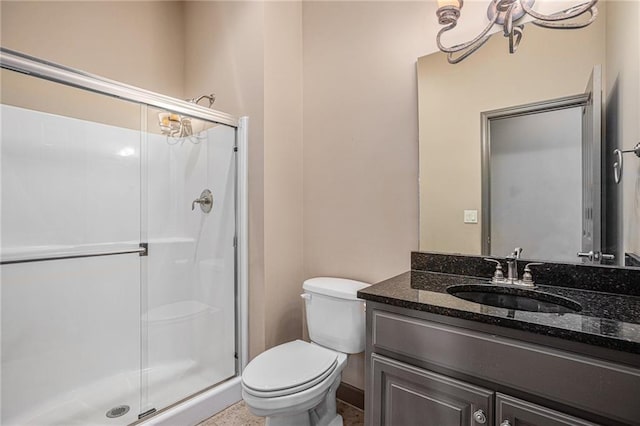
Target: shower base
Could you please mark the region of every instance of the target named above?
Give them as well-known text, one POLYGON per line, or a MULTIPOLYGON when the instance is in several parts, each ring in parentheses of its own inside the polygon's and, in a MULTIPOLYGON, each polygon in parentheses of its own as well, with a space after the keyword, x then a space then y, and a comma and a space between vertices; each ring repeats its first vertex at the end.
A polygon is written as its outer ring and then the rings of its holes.
MULTIPOLYGON (((140 372, 133 371, 116 375, 52 399, 32 409, 26 415, 4 419, 2 424, 8 426, 39 426, 43 425, 78 426, 96 425, 115 426, 126 425, 136 422, 141 411, 140 372), (115 407, 129 405, 129 411, 122 416, 110 418, 106 414, 115 407)), ((148 404, 145 404, 145 411, 152 407, 158 410, 176 403, 179 398, 207 388, 228 379, 212 367, 206 368, 200 367, 192 361, 182 361, 160 366, 149 372, 148 404)), ((168 420, 174 408, 190 404, 188 399, 172 408, 155 417, 148 420, 144 424, 161 424, 163 419, 168 420)), ((202 395, 207 394, 215 396, 216 387, 195 397, 202 399, 202 395)), ((231 403, 229 402, 210 414, 214 414, 231 403)), ((211 408, 216 405, 209 402, 211 408)), ((241 399, 238 392, 237 400, 241 399)))

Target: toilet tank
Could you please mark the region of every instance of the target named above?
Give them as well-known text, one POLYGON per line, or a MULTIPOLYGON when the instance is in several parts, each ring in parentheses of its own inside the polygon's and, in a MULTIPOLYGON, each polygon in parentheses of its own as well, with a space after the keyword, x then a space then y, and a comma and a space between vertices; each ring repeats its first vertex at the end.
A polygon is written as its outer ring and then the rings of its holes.
POLYGON ((325 347, 344 353, 358 353, 364 351, 365 345, 365 320, 364 301, 357 298, 357 291, 370 285, 369 284, 348 279, 325 277, 320 277, 307 280, 303 284, 307 323, 309 335, 311 341, 325 347))

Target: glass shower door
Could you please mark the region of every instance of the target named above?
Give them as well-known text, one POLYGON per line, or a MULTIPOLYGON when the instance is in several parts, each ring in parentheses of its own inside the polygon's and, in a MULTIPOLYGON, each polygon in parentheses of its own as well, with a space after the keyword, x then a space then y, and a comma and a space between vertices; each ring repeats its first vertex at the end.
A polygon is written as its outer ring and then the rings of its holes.
POLYGON ((146 179, 143 183, 143 201, 143 236, 148 242, 148 256, 143 260, 142 323, 143 411, 159 410, 234 376, 236 371, 236 350, 235 253, 236 161, 234 128, 174 114, 148 107, 143 153, 146 179))
MULTIPOLYGON (((236 128, 165 112, 126 99, 169 105, 198 115, 192 107, 158 95, 27 58, 3 51, 2 73, 0 158, 1 166, 0 316, 1 384, 0 424, 5 425, 126 425, 237 375, 236 228, 236 128), (62 83, 34 77, 38 74, 62 83)), ((221 118, 221 114, 201 115, 221 118)))
POLYGON ((2 69, 1 178, 2 233, 1 248, 1 351, 2 425, 76 425, 99 424, 122 425, 136 421, 140 408, 140 241, 140 105, 61 85, 2 69))

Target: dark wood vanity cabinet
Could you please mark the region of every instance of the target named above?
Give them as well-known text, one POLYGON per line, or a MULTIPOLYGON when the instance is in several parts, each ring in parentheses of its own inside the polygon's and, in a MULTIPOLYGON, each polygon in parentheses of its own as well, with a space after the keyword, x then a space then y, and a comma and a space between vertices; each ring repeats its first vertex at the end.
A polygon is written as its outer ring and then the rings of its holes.
POLYGON ((440 316, 382 304, 367 302, 366 386, 365 419, 368 426, 388 425, 393 426, 447 426, 462 425, 466 426, 493 425, 497 426, 614 425, 640 425, 640 370, 638 366, 615 362, 465 327, 474 327, 473 322, 455 319, 452 324, 440 316))
POLYGON ((379 425, 407 426, 414 425, 457 426, 489 425, 504 426, 596 426, 596 424, 538 405, 465 382, 457 380, 400 362, 373 354, 371 363, 375 401, 372 401, 371 419, 370 424, 379 425))
POLYGON ((472 425, 474 416, 479 421, 475 424, 490 424, 493 411, 493 392, 489 390, 460 381, 374 354, 371 361, 374 394, 378 397, 373 406, 371 424, 390 425, 407 425, 422 424, 445 425, 472 425))

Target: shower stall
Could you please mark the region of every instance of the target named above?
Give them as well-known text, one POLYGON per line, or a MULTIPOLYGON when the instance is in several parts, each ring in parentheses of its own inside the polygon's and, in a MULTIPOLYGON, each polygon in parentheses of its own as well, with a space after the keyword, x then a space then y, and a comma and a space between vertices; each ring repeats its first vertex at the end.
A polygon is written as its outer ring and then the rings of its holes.
POLYGON ((1 418, 1 425, 67 425, 192 424, 240 399, 240 376, 247 354, 246 159, 247 121, 189 102, 171 98, 3 49, 1 53, 1 235, 1 418))

